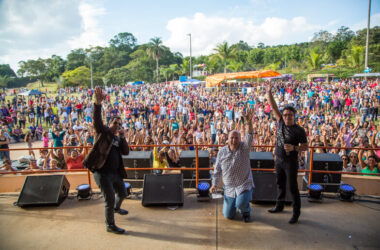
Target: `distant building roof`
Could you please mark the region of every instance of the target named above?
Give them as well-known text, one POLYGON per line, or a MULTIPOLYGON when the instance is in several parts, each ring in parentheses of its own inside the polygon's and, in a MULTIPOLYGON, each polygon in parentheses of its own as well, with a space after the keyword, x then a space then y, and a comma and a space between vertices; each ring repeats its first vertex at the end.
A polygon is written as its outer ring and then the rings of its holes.
POLYGON ((359 73, 354 75, 352 76, 354 77, 380 77, 380 73, 359 73))

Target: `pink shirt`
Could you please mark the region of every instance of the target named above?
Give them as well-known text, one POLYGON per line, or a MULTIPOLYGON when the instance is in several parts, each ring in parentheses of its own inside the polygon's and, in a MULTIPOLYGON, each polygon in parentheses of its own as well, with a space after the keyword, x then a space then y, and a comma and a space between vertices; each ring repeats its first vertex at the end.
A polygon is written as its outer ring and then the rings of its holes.
POLYGON ((49 147, 49 137, 43 137, 43 146, 45 147, 49 147))

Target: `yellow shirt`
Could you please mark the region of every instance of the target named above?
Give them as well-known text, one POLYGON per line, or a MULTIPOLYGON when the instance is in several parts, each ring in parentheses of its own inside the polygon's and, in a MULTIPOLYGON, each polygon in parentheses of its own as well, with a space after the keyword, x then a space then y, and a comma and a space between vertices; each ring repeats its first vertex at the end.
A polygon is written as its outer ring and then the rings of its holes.
POLYGON ((164 160, 161 162, 159 161, 158 156, 158 151, 157 147, 154 147, 153 154, 153 168, 168 168, 168 162, 165 160, 164 160))
POLYGON ((52 111, 55 116, 59 115, 58 114, 58 107, 54 106, 53 108, 52 106, 52 111))

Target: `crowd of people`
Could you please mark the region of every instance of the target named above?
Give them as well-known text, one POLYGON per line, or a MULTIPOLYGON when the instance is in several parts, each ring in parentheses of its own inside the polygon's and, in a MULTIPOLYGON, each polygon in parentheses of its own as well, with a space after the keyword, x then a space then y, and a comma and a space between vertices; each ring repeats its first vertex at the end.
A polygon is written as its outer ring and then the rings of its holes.
MULTIPOLYGON (((219 147, 210 145, 223 145, 227 143, 229 132, 233 130, 239 131, 242 139, 246 135, 244 115, 248 107, 254 110, 252 122, 254 128, 252 145, 274 145, 276 140, 276 130, 278 125, 266 95, 267 81, 243 83, 239 92, 231 92, 227 89, 209 89, 203 86, 186 86, 159 84, 154 84, 135 86, 114 86, 105 88, 106 97, 102 105, 102 116, 106 125, 114 116, 120 116, 126 139, 132 150, 153 150, 155 157, 154 166, 178 166, 182 150, 194 150, 197 143, 199 150, 210 150, 210 164, 215 162, 219 147), (161 147, 154 149, 153 145, 181 145, 179 146, 161 147), (152 147, 142 147, 142 145, 152 145, 152 147)), ((380 98, 380 88, 378 80, 340 80, 327 83, 321 82, 289 81, 273 80, 272 85, 273 96, 281 112, 286 106, 292 106, 297 110, 296 123, 305 129, 309 146, 328 146, 332 149, 313 148, 314 152, 339 154, 343 162, 343 171, 348 172, 379 173, 380 150, 360 150, 338 149, 344 147, 377 148, 380 143, 380 132, 377 128, 377 123, 380 98)), ((69 149, 41 150, 37 160, 33 149, 35 141, 42 140, 44 147, 79 146, 91 146, 94 142, 93 113, 93 90, 79 87, 60 89, 57 94, 37 96, 18 96, 17 90, 2 94, 0 118, 2 125, 0 132, 0 149, 8 149, 10 143, 23 141, 27 143, 31 160, 29 169, 72 169, 85 168, 82 162, 87 149, 69 149)), ((8 151, 0 151, 0 158, 4 159, 3 170, 13 170, 8 151)), ((305 168, 308 152, 303 152, 298 155, 300 168, 305 168)), ((274 152, 274 147, 253 147, 252 151, 261 151, 274 152)))

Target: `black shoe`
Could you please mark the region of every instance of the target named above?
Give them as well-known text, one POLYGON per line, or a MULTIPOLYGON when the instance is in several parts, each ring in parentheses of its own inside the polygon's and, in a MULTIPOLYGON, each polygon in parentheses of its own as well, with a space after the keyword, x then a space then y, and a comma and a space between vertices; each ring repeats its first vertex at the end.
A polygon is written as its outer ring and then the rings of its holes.
POLYGON ((300 215, 297 214, 293 214, 293 215, 289 221, 290 224, 294 224, 297 223, 300 215))
POLYGON ((118 227, 114 224, 110 225, 107 225, 107 232, 111 232, 117 234, 122 234, 126 231, 123 229, 118 227))
POLYGON ((268 210, 268 212, 273 213, 278 213, 283 211, 284 207, 282 206, 277 206, 277 205, 273 208, 268 210))
POLYGON ((250 212, 247 212, 243 213, 243 220, 246 224, 247 223, 251 221, 250 218, 250 212))
POLYGON ((118 209, 114 209, 114 212, 119 214, 122 215, 127 215, 128 213, 128 211, 120 208, 118 209))

